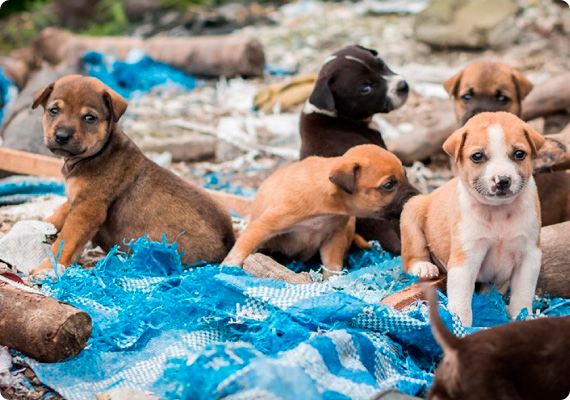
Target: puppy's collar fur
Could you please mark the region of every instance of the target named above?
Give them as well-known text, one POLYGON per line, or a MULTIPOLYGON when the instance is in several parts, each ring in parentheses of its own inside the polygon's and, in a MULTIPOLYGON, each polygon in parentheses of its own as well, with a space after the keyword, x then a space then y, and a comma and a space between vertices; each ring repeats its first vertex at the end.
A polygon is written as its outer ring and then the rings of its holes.
POLYGON ((331 117, 335 118, 339 116, 335 110, 331 111, 325 110, 317 107, 308 101, 307 101, 303 109, 303 113, 306 114, 316 113, 325 115, 331 117))

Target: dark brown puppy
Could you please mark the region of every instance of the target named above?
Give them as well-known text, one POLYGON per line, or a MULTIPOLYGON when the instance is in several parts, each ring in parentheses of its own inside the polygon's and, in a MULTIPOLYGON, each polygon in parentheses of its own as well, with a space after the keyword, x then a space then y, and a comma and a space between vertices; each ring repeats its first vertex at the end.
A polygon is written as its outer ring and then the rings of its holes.
MULTIPOLYGON (((445 89, 454 99, 455 112, 458 121, 462 126, 472 117, 482 112, 506 111, 521 117, 523 99, 529 94, 533 87, 532 83, 516 70, 504 64, 493 62, 474 62, 442 84, 445 89)), ((541 205, 541 213, 542 227, 570 220, 570 175, 563 171, 537 173, 535 177, 541 205)))
MULTIPOLYGON (((300 130, 302 142, 300 155, 301 159, 311 156, 334 157, 342 156, 347 150, 358 145, 371 144, 386 148, 380 132, 370 125, 373 115, 379 113, 387 113, 402 106, 408 97, 409 87, 405 80, 391 71, 375 51, 351 44, 336 52, 326 60, 320 72, 314 89, 301 115, 300 130)), ((402 197, 402 202, 394 211, 389 219, 383 220, 358 219, 356 230, 367 240, 378 240, 383 247, 390 251, 399 253, 401 249, 399 234, 399 213, 406 200, 419 192, 406 181, 402 184, 408 189, 402 197)))
POLYGON ((453 335, 445 326, 438 311, 436 291, 432 288, 425 292, 429 301, 430 317, 433 335, 444 351, 443 358, 436 370, 434 383, 426 399, 433 400, 560 400, 568 398, 570 390, 570 327, 570 317, 553 317, 510 323, 478 332, 461 339, 453 335))
MULTIPOLYGON (((62 171, 66 180, 67 201, 48 219, 60 233, 51 250, 56 258, 62 242, 63 246, 58 262, 66 266, 75 262, 89 239, 107 251, 115 245, 123 245, 124 241, 148 235, 151 240, 160 241, 165 234, 168 240, 178 242, 180 250, 185 252, 181 260, 186 264, 202 260, 213 262, 221 261, 235 242, 230 215, 201 189, 193 186, 146 158, 139 149, 122 131, 117 123, 127 108, 127 101, 97 79, 74 75, 62 78, 36 94, 32 108, 43 106, 44 143, 53 153, 64 158, 65 163, 62 171)), ((31 273, 51 267, 51 261, 47 260, 31 273)))

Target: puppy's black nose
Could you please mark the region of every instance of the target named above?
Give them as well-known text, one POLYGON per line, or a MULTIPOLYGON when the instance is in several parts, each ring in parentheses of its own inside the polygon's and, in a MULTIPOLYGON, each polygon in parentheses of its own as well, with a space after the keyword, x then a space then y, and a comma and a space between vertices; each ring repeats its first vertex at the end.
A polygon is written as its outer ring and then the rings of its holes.
POLYGON ((502 190, 507 189, 511 182, 511 178, 507 176, 498 176, 496 181, 496 185, 499 190, 502 190))
POLYGON ((409 92, 409 86, 405 80, 401 80, 397 85, 397 87, 396 88, 398 93, 404 94, 409 92))
POLYGON ((72 134, 71 130, 65 129, 57 129, 55 135, 55 140, 57 143, 62 145, 67 143, 70 139, 72 135, 72 134))

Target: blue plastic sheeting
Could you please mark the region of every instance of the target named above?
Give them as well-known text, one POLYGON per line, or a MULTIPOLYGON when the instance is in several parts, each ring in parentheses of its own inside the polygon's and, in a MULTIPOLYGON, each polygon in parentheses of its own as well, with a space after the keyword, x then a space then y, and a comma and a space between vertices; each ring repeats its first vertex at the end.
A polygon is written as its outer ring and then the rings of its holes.
POLYGON ((2 68, 0 68, 0 125, 1 123, 6 109, 9 103, 14 97, 17 90, 14 84, 10 80, 5 77, 3 73, 2 68))
POLYGON ((112 56, 96 52, 89 52, 84 55, 83 62, 84 69, 88 75, 99 79, 124 97, 129 98, 132 94, 147 92, 157 86, 177 87, 183 90, 189 90, 194 89, 197 85, 197 80, 193 77, 173 68, 167 64, 155 61, 151 58, 141 51, 132 51, 124 62, 117 60, 112 56))
POLYGON ((14 176, 0 180, 0 206, 18 204, 23 203, 37 197, 48 194, 65 195, 65 190, 63 182, 55 179, 24 176, 14 176))
MULTIPOLYGON (((377 246, 372 250, 352 253, 347 261, 349 273, 333 282, 297 285, 249 276, 238 268, 221 268, 216 265, 183 267, 175 245, 150 242, 142 239, 132 245, 128 255, 114 250, 91 271, 72 266, 55 282, 46 282, 42 290, 49 295, 85 310, 93 317, 93 332, 86 349, 73 359, 57 364, 41 364, 29 359, 40 380, 71 400, 92 399, 95 394, 116 386, 124 386, 153 391, 163 399, 209 399, 222 397, 229 399, 367 399, 380 390, 395 388, 412 395, 423 395, 432 383, 434 367, 442 354, 430 333, 426 306, 419 301, 404 313, 378 303, 375 291, 386 295, 414 281, 402 273, 400 260, 385 253, 377 246)), ((497 291, 476 296, 473 303, 475 326, 490 326, 508 322, 503 299, 497 291)), ((569 300, 541 298, 537 304, 545 315, 565 315, 570 313, 569 300)), ((459 336, 467 332, 447 310, 445 297, 441 296, 441 310, 444 321, 459 336)))

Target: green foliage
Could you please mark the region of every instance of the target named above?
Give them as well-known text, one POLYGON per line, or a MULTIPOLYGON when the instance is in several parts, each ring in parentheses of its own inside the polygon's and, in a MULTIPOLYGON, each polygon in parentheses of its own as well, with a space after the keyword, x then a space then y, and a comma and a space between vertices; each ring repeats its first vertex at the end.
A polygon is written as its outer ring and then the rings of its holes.
MULTIPOLYGON (((56 18, 46 10, 45 4, 45 0, 24 1, 12 0, 8 0, 0 10, 4 11, 4 7, 11 3, 19 3, 19 6, 25 7, 26 11, 16 14, 4 19, 0 25, 0 53, 8 52, 14 49, 29 45, 34 37, 44 28, 54 24, 56 22, 56 18)), ((10 10, 22 11, 20 9, 14 8, 10 10)))
POLYGON ((87 28, 80 33, 91 36, 99 36, 120 35, 125 34, 129 26, 127 16, 124 9, 123 2, 120 0, 101 0, 97 6, 94 15, 87 28))
POLYGON ((7 0, 0 8, 0 19, 2 19, 19 12, 28 11, 36 8, 45 4, 49 0, 7 0))

